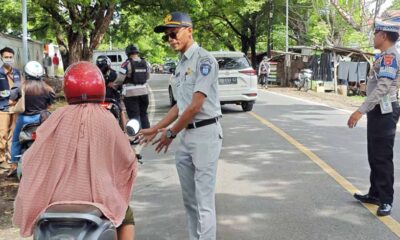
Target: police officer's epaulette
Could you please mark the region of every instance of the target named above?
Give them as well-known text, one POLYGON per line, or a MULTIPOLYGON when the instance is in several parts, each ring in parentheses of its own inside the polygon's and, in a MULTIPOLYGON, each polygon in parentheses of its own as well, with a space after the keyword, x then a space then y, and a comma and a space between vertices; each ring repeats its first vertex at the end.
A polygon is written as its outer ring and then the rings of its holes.
POLYGON ((211 54, 201 47, 199 47, 198 53, 201 58, 208 57, 212 56, 211 55, 211 54))

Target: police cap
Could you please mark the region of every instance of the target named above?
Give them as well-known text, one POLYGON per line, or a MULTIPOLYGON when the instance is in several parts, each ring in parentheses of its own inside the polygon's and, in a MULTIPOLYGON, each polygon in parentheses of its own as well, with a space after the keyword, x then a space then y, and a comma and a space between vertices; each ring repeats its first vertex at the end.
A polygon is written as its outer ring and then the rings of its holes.
POLYGON ((393 18, 377 20, 375 22, 375 31, 380 31, 391 32, 400 33, 400 17, 396 18, 393 18))
POLYGON ((164 25, 160 25, 154 28, 154 32, 159 33, 163 32, 167 29, 169 28, 184 27, 191 27, 193 26, 192 21, 188 14, 180 12, 174 12, 172 13, 167 15, 164 19, 164 25))

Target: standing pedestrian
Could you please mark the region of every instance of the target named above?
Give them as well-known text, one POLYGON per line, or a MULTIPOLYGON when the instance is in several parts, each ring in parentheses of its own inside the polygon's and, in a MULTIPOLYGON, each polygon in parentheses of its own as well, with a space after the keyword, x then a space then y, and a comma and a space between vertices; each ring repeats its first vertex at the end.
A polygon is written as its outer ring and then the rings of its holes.
POLYGON ((270 66, 268 61, 269 59, 266 55, 261 62, 259 68, 259 73, 258 71, 259 77, 259 82, 262 88, 268 88, 268 78, 270 70, 270 66))
POLYGON ((180 52, 180 59, 175 72, 177 95, 177 102, 162 120, 149 129, 143 130, 139 133, 142 143, 152 141, 159 132, 162 136, 152 144, 158 144, 156 148, 157 153, 164 149, 165 153, 173 140, 180 132, 179 146, 176 151, 176 165, 180 181, 185 209, 188 220, 189 234, 189 240, 216 240, 215 191, 217 164, 222 144, 222 129, 218 119, 222 116, 218 93, 218 65, 216 59, 193 41, 193 28, 191 19, 187 14, 179 12, 173 12, 164 19, 164 25, 157 26, 154 31, 158 33, 165 33, 163 39, 168 42, 173 50, 180 52), (172 127, 167 127, 176 120, 172 127))
POLYGON ((143 129, 149 128, 150 126, 147 110, 148 109, 149 101, 147 85, 147 81, 150 77, 151 67, 147 61, 143 58, 139 57, 140 52, 137 46, 130 44, 126 49, 126 54, 129 58, 122 64, 120 73, 125 76, 125 78, 122 93, 124 99, 123 99, 129 119, 135 119, 139 120, 143 129))
POLYGON ((14 61, 14 50, 8 47, 6 47, 0 50, 0 54, 3 64, 0 70, 0 164, 3 166, 8 167, 7 162, 10 158, 12 135, 15 126, 17 115, 13 113, 8 112, 8 105, 13 102, 9 99, 16 99, 18 95, 18 89, 20 85, 20 74, 19 70, 13 67, 14 61))
POLYGON ((400 79, 400 71, 399 66, 400 56, 395 46, 395 44, 399 37, 400 26, 393 22, 389 21, 377 21, 375 24, 374 43, 374 47, 382 52, 379 57, 374 63, 367 85, 367 98, 358 110, 351 115, 348 121, 348 126, 351 128, 355 127, 359 119, 365 114, 367 114, 367 131, 368 159, 371 170, 370 177, 370 185, 369 192, 363 196, 355 192, 354 197, 361 202, 379 205, 377 212, 377 216, 385 216, 390 214, 392 207, 394 190, 393 188, 394 180, 393 149, 396 131, 396 126, 399 119, 400 109, 397 97, 398 86, 400 79))

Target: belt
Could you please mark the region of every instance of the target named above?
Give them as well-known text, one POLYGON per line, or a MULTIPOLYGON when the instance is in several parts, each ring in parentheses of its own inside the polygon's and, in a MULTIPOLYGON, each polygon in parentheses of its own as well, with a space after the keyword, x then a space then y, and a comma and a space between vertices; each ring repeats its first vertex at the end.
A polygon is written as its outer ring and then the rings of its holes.
POLYGON ((187 129, 192 129, 201 127, 216 123, 218 122, 218 117, 213 118, 204 120, 203 120, 196 122, 188 124, 187 129))

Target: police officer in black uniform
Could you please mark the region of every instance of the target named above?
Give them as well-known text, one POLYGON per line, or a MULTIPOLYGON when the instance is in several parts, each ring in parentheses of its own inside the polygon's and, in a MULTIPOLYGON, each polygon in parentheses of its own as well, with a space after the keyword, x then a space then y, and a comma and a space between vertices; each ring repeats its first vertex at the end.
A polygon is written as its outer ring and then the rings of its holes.
POLYGON ((123 88, 124 102, 129 119, 138 119, 141 123, 141 127, 145 129, 150 127, 147 111, 149 103, 149 100, 147 86, 147 81, 150 76, 151 67, 144 58, 139 57, 140 52, 137 46, 131 44, 126 48, 126 52, 128 59, 122 64, 120 73, 125 76, 123 88))
POLYGON ((378 21, 375 23, 374 44, 375 48, 381 50, 381 55, 375 62, 371 70, 367 85, 367 98, 357 111, 352 114, 348 121, 348 127, 354 128, 358 120, 365 114, 367 115, 367 129, 368 159, 371 170, 370 177, 370 188, 368 193, 364 195, 355 193, 354 197, 361 202, 379 205, 377 212, 377 216, 385 216, 390 214, 392 208, 394 189, 393 190, 394 178, 393 151, 397 123, 399 119, 400 111, 397 94, 400 81, 400 55, 396 48, 395 44, 399 37, 399 32, 400 28, 397 22, 391 21, 378 21))

